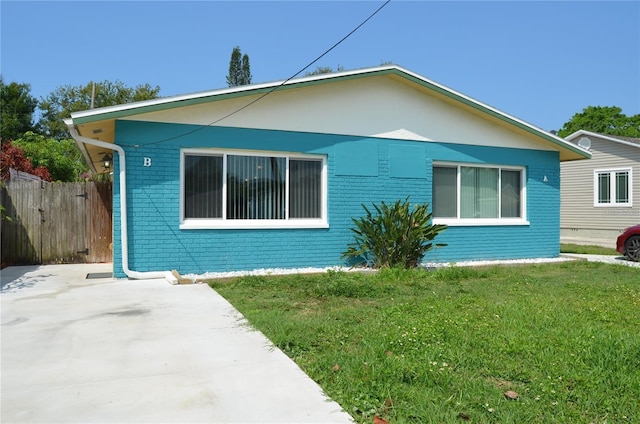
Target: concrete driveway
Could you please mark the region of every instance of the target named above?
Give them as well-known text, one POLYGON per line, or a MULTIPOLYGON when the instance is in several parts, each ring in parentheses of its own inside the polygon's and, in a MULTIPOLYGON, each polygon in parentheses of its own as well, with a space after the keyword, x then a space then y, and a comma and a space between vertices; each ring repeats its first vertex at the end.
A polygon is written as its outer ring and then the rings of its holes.
POLYGON ((585 260, 593 262, 599 262, 617 265, 633 267, 640 268, 640 262, 634 262, 627 259, 621 255, 603 255, 581 254, 564 254, 563 252, 562 256, 563 256, 575 259, 585 260))
POLYGON ((285 355, 273 347, 262 334, 249 328, 241 315, 225 300, 206 285, 171 286, 163 280, 135 281, 85 277, 111 271, 111 264, 59 265, 33 267, 12 267, 2 270, 1 317, 1 422, 6 423, 179 423, 353 423, 352 419, 285 355))

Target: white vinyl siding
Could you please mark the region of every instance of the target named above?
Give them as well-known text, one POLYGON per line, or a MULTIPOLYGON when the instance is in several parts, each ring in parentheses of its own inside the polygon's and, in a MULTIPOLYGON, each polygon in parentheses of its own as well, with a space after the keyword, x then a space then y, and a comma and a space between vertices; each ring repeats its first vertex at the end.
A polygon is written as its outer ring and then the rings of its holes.
POLYGON ((592 238, 598 242, 606 242, 609 246, 615 244, 615 239, 622 229, 640 223, 640 207, 637 201, 640 195, 640 173, 637 168, 640 163, 640 145, 636 146, 590 136, 591 144, 592 159, 565 162, 561 162, 561 231, 565 239, 579 238, 586 238, 583 242, 588 244, 588 238, 592 238), (594 170, 617 170, 630 169, 629 186, 629 206, 595 206, 597 195, 594 170), (589 234, 603 234, 593 237, 589 234))

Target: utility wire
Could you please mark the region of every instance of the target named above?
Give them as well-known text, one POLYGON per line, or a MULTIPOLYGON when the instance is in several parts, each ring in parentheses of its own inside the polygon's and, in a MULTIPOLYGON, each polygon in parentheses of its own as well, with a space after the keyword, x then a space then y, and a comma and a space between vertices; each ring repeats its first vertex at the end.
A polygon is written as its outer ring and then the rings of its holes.
POLYGON ((189 135, 216 124, 234 115, 256 103, 280 88, 314 64, 317 62, 343 42, 363 26, 385 7, 392 0, 386 0, 382 5, 351 31, 319 56, 297 72, 279 84, 255 99, 243 106, 207 124, 194 129, 185 133, 167 138, 157 141, 144 144, 144 146, 158 144, 170 141, 189 135))

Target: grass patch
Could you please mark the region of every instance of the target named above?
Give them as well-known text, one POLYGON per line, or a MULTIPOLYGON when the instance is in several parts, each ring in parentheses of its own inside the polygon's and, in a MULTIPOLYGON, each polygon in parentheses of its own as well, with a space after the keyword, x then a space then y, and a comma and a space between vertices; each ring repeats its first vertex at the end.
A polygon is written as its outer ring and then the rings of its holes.
POLYGON ((579 261, 567 263, 473 268, 452 267, 433 271, 390 269, 374 274, 331 272, 326 274, 239 278, 231 282, 210 282, 211 286, 238 308, 249 321, 290 357, 358 422, 371 423, 376 415, 396 423, 461 423, 469 419, 475 423, 543 423, 552 422, 597 423, 640 422, 640 279, 636 268, 579 261), (510 389, 520 394, 517 400, 508 400, 503 394, 510 389))
POLYGON ((621 255, 613 248, 609 248, 593 245, 587 245, 567 244, 563 243, 560 247, 560 252, 563 253, 588 254, 603 255, 621 255))

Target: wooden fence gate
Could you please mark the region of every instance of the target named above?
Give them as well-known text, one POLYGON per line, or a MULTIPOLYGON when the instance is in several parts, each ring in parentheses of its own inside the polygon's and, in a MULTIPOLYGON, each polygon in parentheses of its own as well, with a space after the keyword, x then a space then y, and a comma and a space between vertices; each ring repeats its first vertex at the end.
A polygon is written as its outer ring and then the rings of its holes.
POLYGON ((3 265, 112 262, 112 182, 60 183, 52 183, 33 181, 9 181, 1 190, 1 202, 4 208, 3 217, 0 226, 2 247, 1 258, 3 265))

